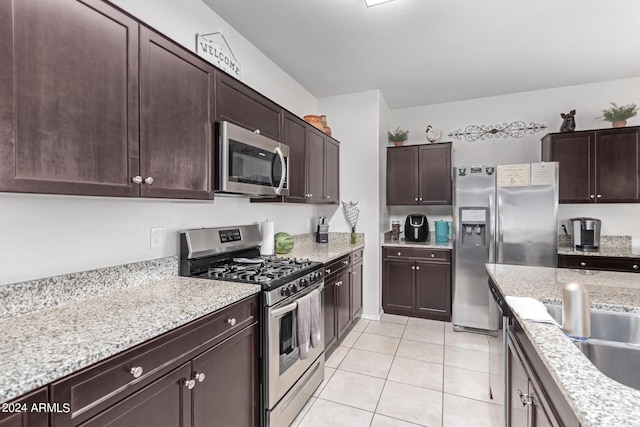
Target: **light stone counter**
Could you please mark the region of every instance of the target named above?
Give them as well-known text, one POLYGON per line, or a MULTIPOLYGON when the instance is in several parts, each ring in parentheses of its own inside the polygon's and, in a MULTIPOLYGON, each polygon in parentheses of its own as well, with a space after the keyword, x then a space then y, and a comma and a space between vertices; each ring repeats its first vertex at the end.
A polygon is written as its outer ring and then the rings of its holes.
MULTIPOLYGON (((50 303, 49 307, 26 313, 24 307, 13 315, 0 320, 2 335, 0 349, 0 402, 5 402, 30 391, 206 315, 260 291, 261 286, 211 280, 177 277, 177 267, 171 277, 149 280, 145 283, 123 288, 120 283, 112 283, 111 291, 107 292, 110 284, 104 283, 101 290, 93 289, 97 296, 86 295, 66 303, 50 303)), ((28 295, 35 295, 34 290, 28 282, 14 289, 13 296, 26 291, 28 295)), ((92 277, 96 275, 106 281, 114 276, 86 272, 69 276, 92 277)), ((61 286, 67 280, 60 279, 51 282, 50 287, 61 286)), ((51 294, 58 298, 63 298, 65 294, 51 290, 51 294)), ((83 287, 83 281, 76 281, 76 287, 83 287)), ((46 294, 46 289, 39 289, 42 295, 46 294)))
POLYGON ((350 233, 329 233, 329 239, 328 243, 315 243, 315 233, 308 234, 293 236, 294 240, 294 246, 292 251, 286 254, 278 255, 282 257, 304 258, 315 261, 326 263, 350 253, 358 249, 364 248, 364 234, 357 233, 356 245, 349 243, 350 233))
POLYGON ((421 242, 414 242, 403 240, 396 240, 386 239, 382 245, 384 247, 411 247, 429 249, 438 249, 453 250, 453 242, 452 241, 441 243, 433 241, 421 242))
MULTIPOLYGON (((538 354, 583 426, 599 426, 603 427, 640 426, 640 391, 621 384, 602 374, 580 351, 558 327, 551 325, 524 321, 514 311, 515 315, 538 354)), ((545 303, 562 304, 562 284, 574 281, 582 283, 590 290, 592 308, 615 311, 640 313, 640 275, 633 273, 598 272, 587 274, 579 270, 487 264, 485 268, 504 296, 532 297, 545 303)))
POLYGON ((565 235, 558 235, 558 254, 565 255, 590 256, 634 258, 640 258, 640 248, 634 248, 632 245, 632 236, 601 236, 599 250, 594 252, 576 251, 571 245, 571 241, 569 237, 565 235))

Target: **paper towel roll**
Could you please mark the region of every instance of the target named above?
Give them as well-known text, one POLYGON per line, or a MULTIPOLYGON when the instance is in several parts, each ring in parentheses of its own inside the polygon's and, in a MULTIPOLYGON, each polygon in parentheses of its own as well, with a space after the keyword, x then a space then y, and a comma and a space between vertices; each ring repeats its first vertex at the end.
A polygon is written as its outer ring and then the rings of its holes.
POLYGON ((261 222, 261 227, 262 241, 260 251, 261 255, 274 255, 274 222, 268 220, 261 222))

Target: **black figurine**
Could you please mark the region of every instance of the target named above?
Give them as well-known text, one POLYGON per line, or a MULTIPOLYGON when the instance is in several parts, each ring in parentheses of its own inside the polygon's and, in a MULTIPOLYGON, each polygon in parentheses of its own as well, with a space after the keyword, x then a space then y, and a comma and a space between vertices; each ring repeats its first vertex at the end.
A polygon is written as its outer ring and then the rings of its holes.
POLYGON ((561 113, 561 117, 563 118, 563 121, 560 128, 560 132, 571 132, 575 131, 575 120, 574 115, 575 117, 576 110, 571 110, 568 114, 561 113))

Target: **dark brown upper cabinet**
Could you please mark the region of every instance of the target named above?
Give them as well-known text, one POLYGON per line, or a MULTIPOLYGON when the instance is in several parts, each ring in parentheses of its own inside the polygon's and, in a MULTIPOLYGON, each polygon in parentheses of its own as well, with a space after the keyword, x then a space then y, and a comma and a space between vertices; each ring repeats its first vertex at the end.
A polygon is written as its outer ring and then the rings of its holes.
POLYGON ((215 76, 213 66, 202 60, 160 35, 142 26, 140 32, 140 170, 143 181, 141 185, 142 196, 151 197, 212 199, 213 166, 212 121, 214 105, 214 92, 215 76), (153 180, 151 184, 147 183, 150 176, 153 180))
POLYGON ((228 121, 278 141, 282 139, 281 125, 283 109, 276 104, 236 79, 223 72, 218 72, 216 79, 216 121, 228 121))
POLYGON ((0 5, 0 132, 0 191, 117 196, 137 196, 140 190, 138 185, 132 185, 131 177, 139 175, 138 88, 138 22, 100 1, 1 0, 0 5))
POLYGON ((143 27, 133 18, 104 2, 96 0, 47 1, 43 0, 1 0, 0 5, 0 53, 3 58, 0 65, 0 152, 7 161, 0 164, 0 191, 111 196, 189 198, 212 199, 212 139, 214 68, 191 53, 165 38, 143 27))
POLYGON ((290 151, 287 165, 288 167, 288 180, 289 196, 287 196, 287 201, 298 202, 305 202, 307 193, 306 188, 306 162, 307 134, 306 127, 308 126, 305 121, 288 112, 285 112, 283 122, 283 143, 289 147, 290 151))
POLYGON ((441 143, 387 148, 387 205, 450 205, 452 201, 451 158, 451 143, 441 143))
POLYGON ((628 127, 630 128, 604 129, 600 130, 549 134, 542 138, 542 161, 559 161, 559 203, 632 203, 640 201, 640 154, 639 127, 628 127))

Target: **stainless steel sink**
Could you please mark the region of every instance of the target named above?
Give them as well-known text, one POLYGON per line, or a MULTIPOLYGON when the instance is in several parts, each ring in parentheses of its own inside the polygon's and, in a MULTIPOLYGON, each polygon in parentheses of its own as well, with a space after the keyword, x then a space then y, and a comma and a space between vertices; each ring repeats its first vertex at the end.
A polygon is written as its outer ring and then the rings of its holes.
MULTIPOLYGON (((587 358, 604 374, 621 383, 640 390, 640 315, 636 314, 591 310, 591 338, 584 342, 577 342, 578 347, 587 358)), ((557 305, 546 305, 547 311, 560 325, 562 322, 562 307, 557 305)))

